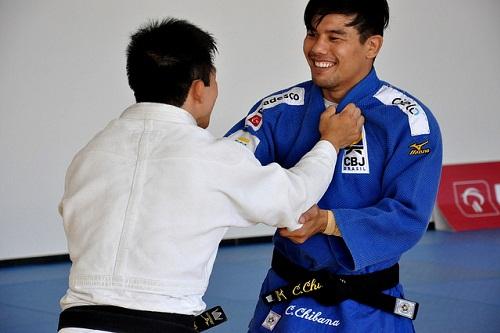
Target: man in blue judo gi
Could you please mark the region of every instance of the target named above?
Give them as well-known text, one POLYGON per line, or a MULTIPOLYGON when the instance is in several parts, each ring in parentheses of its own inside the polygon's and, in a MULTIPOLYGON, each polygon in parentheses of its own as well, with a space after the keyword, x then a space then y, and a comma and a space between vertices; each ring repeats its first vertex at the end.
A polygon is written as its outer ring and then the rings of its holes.
POLYGON ((398 262, 402 254, 418 242, 426 230, 436 197, 442 162, 442 145, 440 132, 436 119, 424 104, 408 93, 378 78, 374 66, 374 61, 382 46, 383 34, 390 18, 387 0, 309 0, 304 16, 307 32, 303 46, 305 57, 310 67, 312 79, 272 94, 256 103, 247 116, 228 132, 228 136, 252 149, 263 165, 276 161, 286 168, 293 166, 319 139, 317 127, 320 115, 326 106, 334 105, 340 113, 351 103, 360 108, 366 120, 361 138, 340 152, 334 177, 327 192, 316 206, 305 213, 300 219, 313 221, 297 231, 278 230, 274 237, 274 250, 271 268, 263 282, 259 300, 249 327, 250 333, 350 332, 414 332, 413 323, 419 304, 405 298, 399 279, 398 262))

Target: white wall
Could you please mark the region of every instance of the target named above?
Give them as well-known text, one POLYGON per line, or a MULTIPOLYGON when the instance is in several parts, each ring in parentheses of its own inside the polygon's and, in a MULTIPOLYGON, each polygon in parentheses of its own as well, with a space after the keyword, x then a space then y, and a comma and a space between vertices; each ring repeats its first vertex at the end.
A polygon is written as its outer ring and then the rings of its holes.
MULTIPOLYGON (((223 135, 230 126, 242 117, 259 97, 308 78, 308 70, 302 55, 301 46, 304 33, 302 15, 306 0, 241 1, 227 0, 141 0, 76 1, 58 0, 0 0, 0 231, 0 260, 66 253, 66 244, 57 205, 62 193, 65 170, 74 154, 95 133, 133 101, 133 96, 127 85, 125 70, 125 50, 129 35, 147 19, 173 16, 187 19, 213 33, 218 41, 220 53, 217 60, 220 95, 210 129, 215 135, 223 135)), ((500 39, 498 35, 500 28, 500 2, 493 0, 478 0, 473 2, 462 0, 390 0, 392 20, 377 67, 382 78, 411 92, 431 107, 441 124, 444 138, 446 163, 500 160, 499 113, 496 104, 500 91, 500 39)), ((260 227, 248 230, 231 230, 227 237, 240 237, 270 233, 270 229, 260 227)))

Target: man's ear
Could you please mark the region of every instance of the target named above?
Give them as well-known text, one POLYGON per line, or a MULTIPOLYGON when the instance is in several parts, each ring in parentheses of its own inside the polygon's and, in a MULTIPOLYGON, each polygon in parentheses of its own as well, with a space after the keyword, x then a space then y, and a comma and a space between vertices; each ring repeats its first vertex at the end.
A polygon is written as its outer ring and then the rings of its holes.
POLYGON ((202 103, 204 98, 205 88, 203 81, 198 79, 193 81, 190 88, 189 94, 191 94, 192 99, 197 103, 202 103))
POLYGON ((365 45, 367 49, 367 51, 366 55, 368 59, 375 59, 379 52, 382 46, 383 42, 383 36, 379 35, 375 35, 371 36, 366 40, 365 45))

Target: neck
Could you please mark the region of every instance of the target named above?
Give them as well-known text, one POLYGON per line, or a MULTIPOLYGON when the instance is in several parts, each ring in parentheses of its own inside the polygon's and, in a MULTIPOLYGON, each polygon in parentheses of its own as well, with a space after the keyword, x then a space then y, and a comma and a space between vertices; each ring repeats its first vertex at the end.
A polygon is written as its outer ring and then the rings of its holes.
POLYGON ((347 90, 342 89, 344 90, 337 89, 339 90, 333 89, 326 89, 326 88, 321 90, 324 98, 329 101, 334 103, 339 104, 342 99, 347 93, 350 88, 347 90))
POLYGON ((334 87, 326 88, 322 88, 322 93, 324 98, 330 101, 338 104, 352 89, 354 87, 365 78, 366 78, 371 71, 373 67, 370 67, 363 71, 358 75, 352 79, 349 83, 341 85, 340 84, 334 87))

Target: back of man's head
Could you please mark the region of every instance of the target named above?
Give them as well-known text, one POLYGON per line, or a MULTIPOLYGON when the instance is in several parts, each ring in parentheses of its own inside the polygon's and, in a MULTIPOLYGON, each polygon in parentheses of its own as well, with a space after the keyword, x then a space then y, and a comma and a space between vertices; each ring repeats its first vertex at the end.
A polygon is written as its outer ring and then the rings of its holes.
POLYGON ((133 35, 127 49, 127 73, 129 84, 134 93, 137 102, 151 102, 169 104, 181 107, 185 101, 192 82, 199 79, 203 81, 206 87, 210 84, 210 74, 214 69, 214 57, 217 50, 214 38, 208 33, 186 21, 172 18, 167 18, 161 21, 153 21, 143 26, 133 35))
POLYGON ((364 43, 370 36, 377 35, 382 35, 389 22, 389 9, 387 0, 310 0, 306 7, 304 15, 304 22, 307 30, 313 30, 321 21, 326 15, 333 14, 338 14, 350 16, 354 16, 353 20, 350 25, 356 28, 360 35, 360 40, 364 43))

